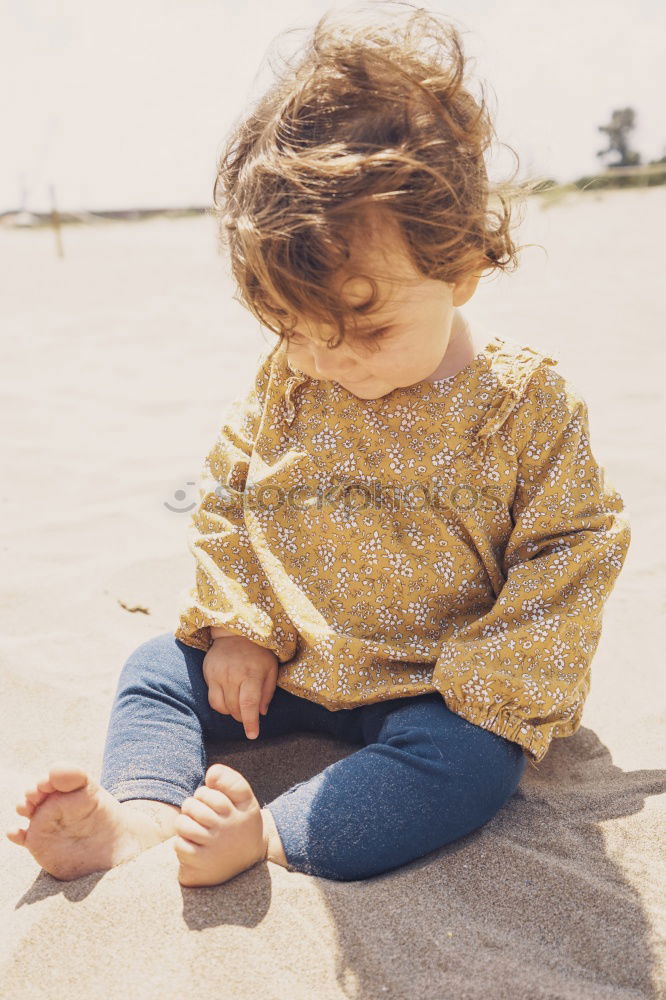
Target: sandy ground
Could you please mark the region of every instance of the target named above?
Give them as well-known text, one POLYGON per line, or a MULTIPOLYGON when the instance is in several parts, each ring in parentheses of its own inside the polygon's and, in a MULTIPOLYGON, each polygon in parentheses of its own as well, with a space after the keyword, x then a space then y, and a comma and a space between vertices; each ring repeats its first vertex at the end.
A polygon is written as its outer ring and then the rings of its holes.
MULTIPOLYGON (((189 507, 221 408, 252 373, 257 353, 273 341, 235 301, 208 217, 64 229, 65 259, 57 258, 52 231, 0 231, 0 264, 5 281, 2 362, 3 483, 0 500, 2 704, 0 838, 1 885, 0 994, 9 998, 173 998, 205 992, 232 998, 420 998, 564 998, 594 1000, 658 996, 666 986, 664 951, 664 734, 663 641, 657 624, 663 612, 664 400, 666 297, 663 293, 663 239, 666 187, 569 195, 554 204, 531 203, 520 240, 543 245, 524 250, 519 272, 485 280, 464 311, 467 318, 560 358, 560 367, 589 401, 593 452, 625 499, 633 530, 631 550, 607 608, 583 724, 575 736, 555 742, 537 772, 528 766, 515 798, 484 828, 400 870, 366 881, 335 883, 263 864, 216 888, 180 887, 172 842, 163 843, 113 871, 62 883, 41 870, 28 851, 7 841, 3 831, 27 824, 14 805, 55 759, 71 758, 99 777, 109 709, 120 669, 132 649, 151 636, 174 628, 178 596, 193 574, 185 539, 187 515, 166 509, 181 489, 189 507)), ((216 756, 245 773, 263 803, 352 750, 326 736, 297 734, 267 743, 227 745, 216 756)))

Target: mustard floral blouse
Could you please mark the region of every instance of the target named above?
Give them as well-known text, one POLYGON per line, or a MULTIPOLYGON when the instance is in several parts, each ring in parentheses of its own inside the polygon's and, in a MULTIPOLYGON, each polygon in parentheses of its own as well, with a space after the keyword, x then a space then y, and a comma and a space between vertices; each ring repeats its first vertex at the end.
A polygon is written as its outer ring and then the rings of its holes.
POLYGON ((621 570, 630 544, 630 526, 622 499, 591 452, 587 404, 556 367, 558 360, 496 334, 462 371, 450 377, 399 388, 376 400, 361 400, 335 381, 311 379, 292 365, 282 342, 263 352, 248 392, 228 406, 217 439, 207 456, 187 540, 196 562, 196 585, 183 590, 176 639, 205 651, 211 646, 210 625, 235 631, 272 650, 280 661, 277 686, 333 710, 438 691, 451 711, 521 746, 534 767, 545 756, 552 739, 576 732, 590 685, 590 668, 601 634, 603 606, 621 570))

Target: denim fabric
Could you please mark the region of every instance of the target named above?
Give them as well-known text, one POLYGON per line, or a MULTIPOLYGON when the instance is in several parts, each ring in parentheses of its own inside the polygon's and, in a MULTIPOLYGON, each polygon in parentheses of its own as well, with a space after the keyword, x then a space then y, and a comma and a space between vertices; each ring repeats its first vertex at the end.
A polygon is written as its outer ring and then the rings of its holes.
MULTIPOLYGON (((484 729, 450 711, 439 693, 388 700, 347 710, 332 711, 277 687, 265 716, 260 716, 260 740, 297 731, 323 732, 362 747, 267 803, 279 832, 290 869, 335 880, 362 880, 405 864, 467 834, 488 822, 516 791, 527 763, 520 745, 484 729)), ((179 806, 203 784, 208 763, 203 740, 246 739, 242 724, 210 707, 202 668, 205 653, 166 633, 146 641, 134 650, 122 668, 109 721, 100 784, 121 801, 143 797, 179 806)))

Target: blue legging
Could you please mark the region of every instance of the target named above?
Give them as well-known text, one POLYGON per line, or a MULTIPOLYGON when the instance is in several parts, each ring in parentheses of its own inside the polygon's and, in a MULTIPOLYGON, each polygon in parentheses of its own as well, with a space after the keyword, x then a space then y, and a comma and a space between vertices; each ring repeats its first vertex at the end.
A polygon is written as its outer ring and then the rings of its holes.
MULTIPOLYGON (((342 881, 364 879, 408 863, 467 834, 488 822, 516 791, 527 762, 521 746, 473 724, 448 709, 439 693, 400 698, 334 712, 277 687, 265 716, 260 716, 260 740, 297 731, 321 732, 362 747, 265 804, 273 816, 291 870, 342 881)), ((100 783, 120 801, 143 798, 179 805, 204 783, 208 762, 203 740, 247 740, 242 724, 210 707, 202 667, 205 654, 166 633, 141 643, 127 659, 121 672, 109 720, 100 783)))

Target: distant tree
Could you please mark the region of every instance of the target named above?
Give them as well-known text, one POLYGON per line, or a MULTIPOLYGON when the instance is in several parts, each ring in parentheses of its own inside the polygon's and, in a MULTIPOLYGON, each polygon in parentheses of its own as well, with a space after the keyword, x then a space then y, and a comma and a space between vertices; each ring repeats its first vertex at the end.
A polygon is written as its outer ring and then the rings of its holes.
POLYGON ((607 134, 609 144, 607 149, 597 152, 597 157, 602 157, 614 152, 619 153, 620 160, 606 165, 610 168, 640 165, 641 161, 640 153, 630 150, 628 133, 635 128, 635 122, 636 116, 633 108, 628 107, 623 109, 617 109, 612 112, 610 123, 603 126, 598 126, 598 130, 607 134))

